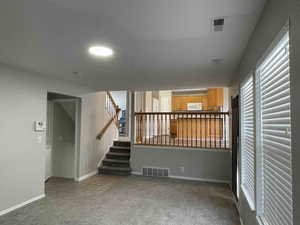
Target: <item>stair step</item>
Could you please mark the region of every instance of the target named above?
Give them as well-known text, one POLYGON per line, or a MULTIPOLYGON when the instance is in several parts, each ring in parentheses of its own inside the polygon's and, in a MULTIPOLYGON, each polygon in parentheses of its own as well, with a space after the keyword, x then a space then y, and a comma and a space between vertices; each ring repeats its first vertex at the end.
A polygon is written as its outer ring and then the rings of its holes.
POLYGON ((129 160, 130 156, 130 153, 125 153, 113 152, 109 152, 106 154, 106 158, 109 159, 118 159, 125 160, 129 160))
POLYGON ((130 175, 131 173, 131 168, 129 167, 113 167, 103 166, 98 169, 98 170, 100 174, 104 174, 121 175, 130 175))
POLYGON ((118 146, 112 146, 111 148, 110 146, 110 151, 113 152, 126 153, 130 153, 130 147, 118 146))
POLYGON ((125 160, 115 159, 104 159, 103 161, 107 162, 116 163, 125 164, 129 163, 129 160, 125 160))
POLYGON ((129 141, 114 141, 113 144, 115 146, 130 147, 131 146, 131 142, 129 141))
POLYGON ((105 166, 101 167, 101 169, 108 170, 118 171, 129 172, 131 171, 131 168, 129 167, 112 167, 105 166))
POLYGON ((103 162, 103 166, 120 167, 129 167, 130 165, 130 164, 129 160, 112 159, 105 159, 101 162, 103 162))

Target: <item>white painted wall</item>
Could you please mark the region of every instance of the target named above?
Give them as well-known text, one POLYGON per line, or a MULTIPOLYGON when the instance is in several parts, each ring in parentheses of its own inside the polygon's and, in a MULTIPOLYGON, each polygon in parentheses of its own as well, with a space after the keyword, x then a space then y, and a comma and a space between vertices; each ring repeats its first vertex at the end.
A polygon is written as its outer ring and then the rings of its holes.
POLYGON ((134 108, 134 112, 142 112, 146 109, 144 109, 145 103, 145 92, 134 92, 134 97, 135 101, 134 108))
POLYGON ((106 92, 96 92, 98 93, 87 94, 82 100, 81 135, 82 133, 80 147, 81 151, 80 162, 80 176, 83 176, 96 170, 100 159, 102 158, 112 144, 114 140, 118 138, 118 132, 116 126, 113 124, 111 125, 104 135, 101 140, 96 140, 97 136, 101 130, 106 124, 110 118, 108 114, 105 110, 105 104, 106 92))
POLYGON ((116 103, 122 110, 126 110, 126 105, 127 91, 112 91, 110 92, 113 98, 116 103))
POLYGON ((5 65, 0 63, 0 161, 0 213, 4 210, 44 194, 45 162, 45 132, 37 133, 33 132, 33 122, 36 120, 46 121, 47 95, 47 91, 80 97, 82 97, 81 118, 80 155, 80 176, 85 175, 96 169, 96 158, 100 157, 101 153, 105 151, 114 135, 107 136, 102 142, 96 141, 96 135, 105 122, 104 109, 104 93, 90 94, 94 90, 64 81, 48 78, 5 65), (37 140, 40 135, 41 143, 37 140))
POLYGON ((159 96, 160 108, 160 112, 171 112, 172 110, 172 91, 159 91, 159 96))

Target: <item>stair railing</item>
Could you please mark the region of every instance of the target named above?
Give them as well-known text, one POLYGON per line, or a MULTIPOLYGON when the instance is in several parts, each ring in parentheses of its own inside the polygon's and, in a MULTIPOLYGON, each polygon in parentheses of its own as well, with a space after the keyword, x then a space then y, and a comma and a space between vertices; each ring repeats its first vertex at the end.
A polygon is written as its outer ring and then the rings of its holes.
POLYGON ((110 93, 111 92, 106 92, 107 95, 106 100, 106 110, 110 116, 111 117, 109 121, 107 123, 102 129, 97 136, 97 140, 98 138, 100 140, 103 136, 112 123, 115 123, 116 127, 119 128, 119 124, 118 120, 119 114, 121 110, 117 104, 115 102, 113 98, 110 93))
POLYGON ((139 112, 135 113, 135 144, 138 145, 164 146, 193 148, 220 149, 227 150, 230 148, 229 143, 229 112, 225 112, 187 111, 185 112, 139 112))

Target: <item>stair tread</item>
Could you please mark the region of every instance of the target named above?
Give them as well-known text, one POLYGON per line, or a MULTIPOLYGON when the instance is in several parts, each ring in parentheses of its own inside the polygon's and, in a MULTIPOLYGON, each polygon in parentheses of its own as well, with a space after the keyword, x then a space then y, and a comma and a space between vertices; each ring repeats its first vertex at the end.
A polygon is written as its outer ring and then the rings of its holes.
POLYGON ((121 141, 115 140, 114 142, 114 146, 119 146, 130 147, 131 146, 131 142, 129 141, 121 141))
POLYGON ((100 169, 107 170, 122 171, 126 172, 130 172, 131 170, 131 168, 129 167, 113 167, 107 166, 104 166, 100 167, 100 169))
POLYGON ((130 150, 130 147, 126 146, 112 146, 109 148, 118 149, 123 149, 130 150))
POLYGON ((129 162, 129 160, 125 160, 115 159, 105 159, 102 161, 113 163, 124 163, 128 164, 129 162))
POLYGON ((130 156, 130 153, 125 153, 113 152, 109 152, 106 154, 110 155, 121 156, 130 156))

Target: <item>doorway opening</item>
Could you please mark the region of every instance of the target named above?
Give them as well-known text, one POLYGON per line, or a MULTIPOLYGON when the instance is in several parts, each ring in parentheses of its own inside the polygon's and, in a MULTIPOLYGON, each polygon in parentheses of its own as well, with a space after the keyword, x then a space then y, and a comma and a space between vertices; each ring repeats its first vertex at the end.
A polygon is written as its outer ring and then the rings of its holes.
POLYGON ((238 159, 240 154, 239 151, 239 137, 240 133, 239 128, 239 117, 240 113, 239 106, 239 95, 238 95, 231 99, 232 115, 232 191, 237 202, 238 200, 238 195, 239 191, 238 188, 239 188, 238 159))
POLYGON ((120 139, 128 138, 129 134, 129 92, 127 91, 111 91, 110 93, 116 104, 120 109, 121 110, 119 114, 118 121, 119 129, 118 127, 119 135, 120 139))
POLYGON ((46 163, 45 176, 45 182, 52 177, 59 177, 63 178, 76 179, 79 173, 79 143, 80 131, 79 127, 80 123, 80 106, 81 102, 80 98, 54 93, 47 93, 47 119, 46 142, 46 150, 45 159, 46 163))

